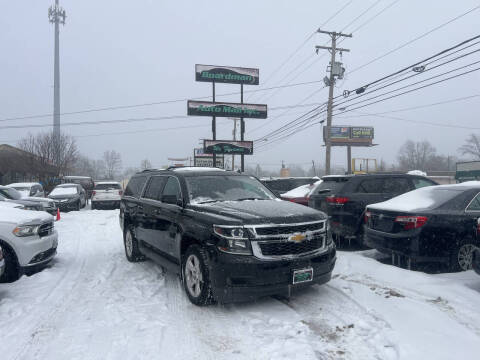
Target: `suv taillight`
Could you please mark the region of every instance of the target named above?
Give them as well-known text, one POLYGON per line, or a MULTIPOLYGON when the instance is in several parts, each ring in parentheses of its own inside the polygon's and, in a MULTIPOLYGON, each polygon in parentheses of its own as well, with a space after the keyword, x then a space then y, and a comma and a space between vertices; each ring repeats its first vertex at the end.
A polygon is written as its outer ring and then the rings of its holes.
POLYGON ((364 220, 365 224, 368 224, 368 220, 369 220, 371 216, 371 212, 367 211, 366 211, 364 215, 364 220))
POLYGON ((398 216, 395 218, 395 222, 403 224, 404 230, 409 230, 419 228, 421 227, 427 222, 428 218, 424 216, 398 216))
POLYGON ((343 197, 329 196, 327 197, 326 198, 326 202, 333 205, 343 205, 349 201, 349 198, 347 197, 343 197))

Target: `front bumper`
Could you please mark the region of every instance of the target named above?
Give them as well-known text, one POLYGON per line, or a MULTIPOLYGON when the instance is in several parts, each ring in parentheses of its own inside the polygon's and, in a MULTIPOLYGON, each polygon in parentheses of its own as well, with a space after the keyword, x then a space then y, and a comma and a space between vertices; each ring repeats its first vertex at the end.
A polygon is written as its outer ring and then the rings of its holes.
POLYGON ((480 248, 477 248, 474 252, 472 262, 472 267, 475 272, 480 275, 480 248))
POLYGON ((428 251, 420 252, 420 243, 421 241, 419 232, 415 232, 408 236, 382 232, 368 228, 366 228, 364 240, 365 245, 371 248, 377 249, 380 252, 397 256, 401 256, 416 262, 433 262, 448 263, 450 260, 448 256, 441 256, 439 252, 436 255, 428 254, 428 251))
POLYGON ((336 253, 335 248, 332 244, 323 252, 316 255, 289 260, 273 260, 267 261, 258 259, 253 256, 246 256, 227 254, 214 250, 212 255, 211 270, 212 290, 217 301, 224 303, 250 301, 263 296, 278 295, 288 296, 292 290, 303 288, 315 284, 323 284, 329 281, 336 261, 336 253), (313 268, 313 280, 306 283, 292 284, 293 271, 306 268, 313 268))
POLYGON ((56 207, 61 211, 63 211, 76 210, 78 205, 78 201, 69 201, 65 202, 55 202, 56 207))
POLYGON ((19 238, 15 245, 15 251, 18 258, 19 264, 22 268, 26 268, 45 264, 52 260, 55 256, 58 245, 58 234, 55 229, 50 235, 39 237, 40 236, 19 238))
POLYGON ((95 206, 102 207, 102 206, 109 207, 119 207, 120 205, 120 199, 98 199, 92 198, 91 200, 91 204, 95 206))

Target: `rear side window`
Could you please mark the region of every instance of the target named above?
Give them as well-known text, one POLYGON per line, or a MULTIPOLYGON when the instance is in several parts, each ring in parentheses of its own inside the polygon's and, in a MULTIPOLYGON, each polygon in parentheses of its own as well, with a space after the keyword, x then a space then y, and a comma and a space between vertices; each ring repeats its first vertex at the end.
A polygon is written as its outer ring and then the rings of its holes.
POLYGON ((412 179, 415 189, 421 188, 423 187, 436 185, 435 183, 427 179, 418 178, 414 178, 412 179))
POLYGON ((325 181, 325 180, 317 186, 313 192, 313 194, 326 193, 332 193, 339 192, 347 182, 345 181, 325 181), (331 190, 328 192, 324 191, 326 190, 331 190))
POLYGON ((161 200, 161 193, 166 182, 167 178, 168 177, 162 176, 152 176, 147 186, 147 188, 144 195, 144 198, 146 198, 154 200, 161 200))
POLYGON ((163 190, 163 196, 176 196, 178 200, 179 199, 181 198, 181 191, 178 180, 174 177, 170 176, 167 181, 163 190))
POLYGON ((359 193, 382 193, 382 190, 384 186, 383 181, 382 179, 366 179, 360 182, 358 186, 357 191, 359 193))
POLYGON ((139 176, 131 179, 128 184, 125 190, 125 196, 128 196, 139 197, 140 193, 141 192, 146 181, 146 177, 144 176, 139 176))
POLYGON ((412 190, 410 186, 409 182, 407 178, 402 178, 398 177, 400 178, 388 178, 384 179, 384 184, 383 193, 394 194, 402 194, 411 190, 412 190))
POLYGON ((469 211, 480 211, 480 194, 477 194, 473 200, 471 201, 466 210, 469 211))

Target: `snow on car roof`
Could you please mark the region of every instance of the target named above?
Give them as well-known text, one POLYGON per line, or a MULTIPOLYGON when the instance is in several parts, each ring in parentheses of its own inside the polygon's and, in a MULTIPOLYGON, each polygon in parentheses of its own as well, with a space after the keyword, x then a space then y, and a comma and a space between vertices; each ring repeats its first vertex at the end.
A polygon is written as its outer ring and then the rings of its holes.
POLYGON ((439 206, 457 195, 451 192, 458 193, 471 188, 480 187, 480 181, 474 181, 465 183, 446 185, 428 186, 405 193, 384 202, 368 205, 366 209, 393 211, 397 211, 412 212, 430 209, 434 206, 439 206), (450 194, 440 193, 445 190, 449 191, 450 194))
POLYGON ((87 176, 64 176, 64 179, 91 179, 91 177, 87 176))
POLYGON ((302 185, 287 192, 282 194, 281 195, 282 198, 290 198, 288 199, 294 198, 298 198, 307 197, 311 192, 314 189, 321 183, 322 183, 322 180, 320 180, 312 184, 310 184, 302 185))
POLYGON ((37 223, 35 224, 43 223, 49 221, 53 221, 53 216, 45 212, 39 211, 26 210, 8 207, 4 207, 0 205, 0 222, 6 222, 18 224, 23 223, 37 223))
POLYGON ((177 168, 171 169, 172 171, 179 172, 187 172, 191 171, 194 172, 198 172, 223 171, 227 171, 224 169, 208 167, 179 167, 177 168))
POLYGON ((39 183, 33 182, 26 182, 22 183, 12 183, 6 186, 11 187, 31 187, 36 185, 40 185, 39 183))
POLYGON ((102 184, 120 184, 119 182, 111 181, 102 181, 94 183, 97 185, 102 184))

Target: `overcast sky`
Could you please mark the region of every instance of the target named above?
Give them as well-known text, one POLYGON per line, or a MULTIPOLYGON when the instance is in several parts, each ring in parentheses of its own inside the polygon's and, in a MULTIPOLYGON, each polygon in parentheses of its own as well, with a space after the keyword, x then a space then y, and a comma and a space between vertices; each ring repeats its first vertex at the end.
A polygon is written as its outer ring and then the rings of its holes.
MULTIPOLYGON (((324 45, 329 36, 316 34, 278 71, 273 73, 305 39, 350 0, 334 1, 287 1, 273 0, 213 1, 84 0, 80 1, 60 0, 67 13, 66 25, 61 27, 61 112, 210 96, 211 84, 194 82, 195 63, 252 67, 260 68, 260 86, 246 86, 245 90, 323 79, 329 56, 314 53, 315 44, 324 45)), ((342 54, 346 72, 345 80, 337 82, 336 93, 355 88, 479 34, 480 9, 357 71, 350 71, 478 5, 478 0, 442 1, 399 0, 390 8, 341 43, 352 52, 342 54)), ((50 114, 53 108, 53 25, 48 22, 47 11, 54 0, 26 0, 22 1, 2 1, 0 7, 0 42, 2 49, 0 60, 0 119, 29 115, 50 114)), ((121 152, 124 167, 138 166, 142 158, 148 158, 154 166, 166 165, 168 157, 188 157, 201 138, 211 138, 210 118, 192 117, 187 119, 155 120, 102 125, 63 126, 61 130, 77 137, 80 151, 91 158, 100 158, 105 150, 113 149, 121 152), (112 135, 107 133, 130 132, 134 133, 112 135), (160 129, 183 127, 175 130, 160 129)), ((407 139, 429 140, 441 154, 459 155, 457 150, 469 133, 480 132, 479 112, 480 96, 469 100, 390 114, 410 121, 364 116, 357 112, 348 112, 349 118, 334 118, 333 124, 375 126, 375 148, 353 150, 353 157, 369 157, 394 162, 399 148, 407 139), (456 126, 460 128, 421 124, 414 121, 456 126), (464 127, 479 127, 475 131, 464 127)), ((321 128, 318 124, 284 141, 265 146, 247 159, 247 164, 259 163, 267 168, 284 162, 300 164, 314 160, 325 164, 321 128)), ((433 103, 480 93, 480 71, 475 73, 359 110, 368 113, 377 113, 433 103)), ((62 116, 61 123, 182 115, 186 115, 186 102, 62 116)), ((350 32, 394 1, 354 0, 324 26, 325 30, 350 32), (371 10, 347 27, 350 22, 372 5, 371 10)), ((323 86, 320 82, 315 84, 245 95, 249 102, 267 103, 269 108, 297 104, 323 86)), ((246 140, 254 140, 292 120, 311 108, 296 108, 279 117, 285 110, 270 110, 268 119, 246 119, 246 140)), ((30 130, 26 129, 0 129, 0 143, 15 143, 30 130)), ((0 122, 0 126, 44 124, 51 126, 52 117, 0 122)), ((480 60, 479 52, 440 69, 432 75, 480 60)), ((232 120, 220 119, 217 138, 231 138, 232 120)), ((332 156, 335 164, 345 165, 345 149, 335 148, 332 156)), ((323 89, 312 96, 306 103, 326 102, 328 91, 323 89)), ((217 94, 239 91, 238 85, 218 85, 217 94)), ((225 101, 239 102, 239 95, 218 98, 225 101)), ((30 128, 32 134, 49 128, 30 128)))

